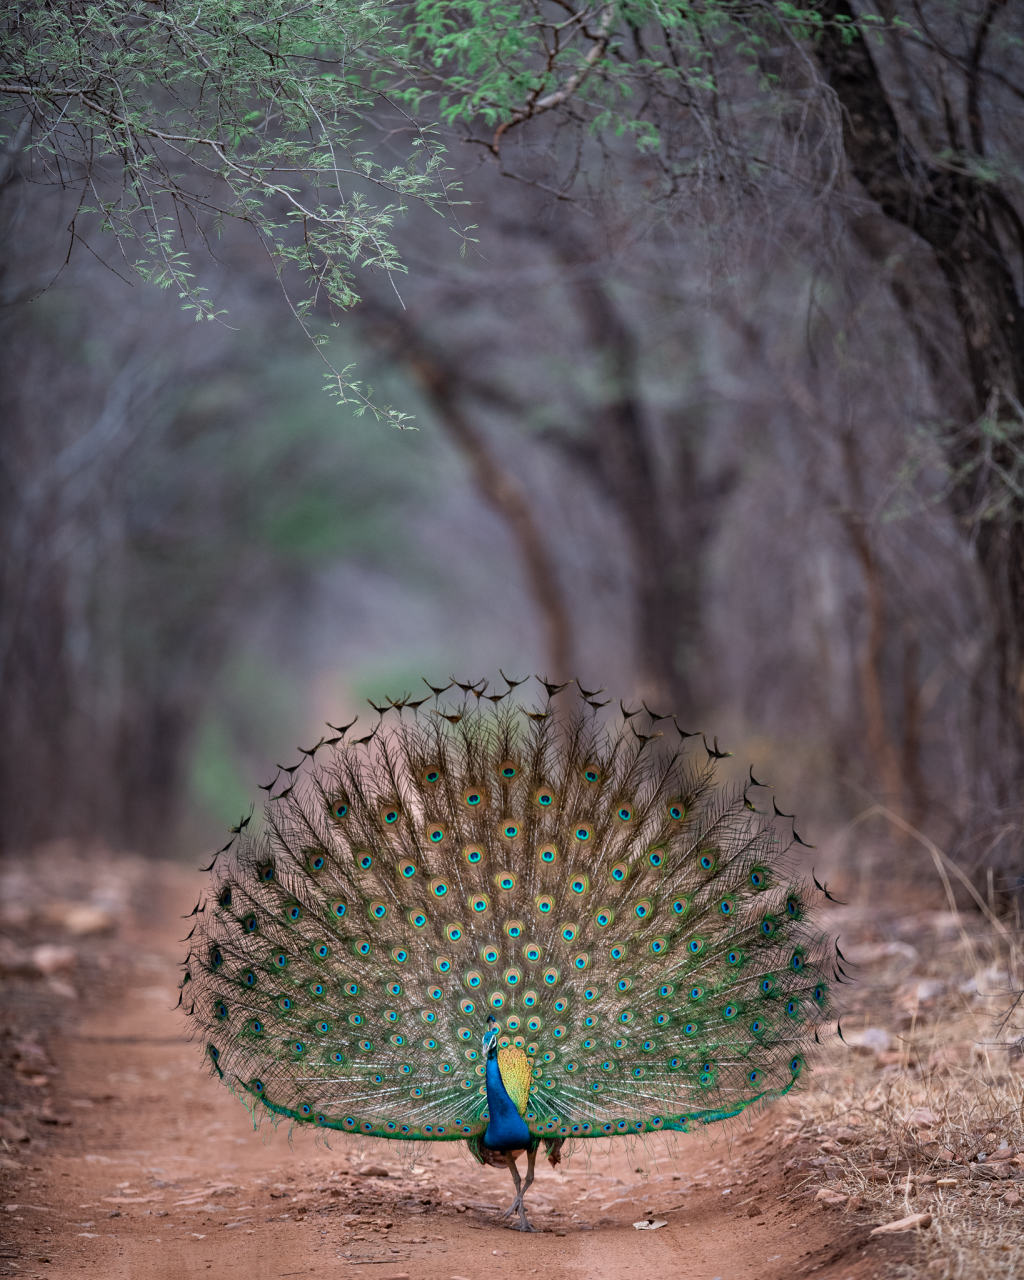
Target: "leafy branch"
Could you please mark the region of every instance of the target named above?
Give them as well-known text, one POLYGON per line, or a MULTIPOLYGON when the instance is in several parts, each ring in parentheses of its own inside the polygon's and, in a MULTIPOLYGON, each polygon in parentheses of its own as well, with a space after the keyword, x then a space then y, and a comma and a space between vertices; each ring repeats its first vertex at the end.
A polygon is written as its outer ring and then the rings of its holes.
MULTIPOLYGON (((130 241, 142 252, 131 264, 143 278, 176 290, 198 320, 221 317, 204 290, 194 284, 193 250, 232 217, 253 227, 272 260, 290 304, 305 326, 318 300, 343 309, 357 301, 355 270, 369 266, 393 278, 405 270, 390 237, 395 220, 412 199, 449 213, 456 205, 443 177, 443 146, 430 126, 422 126, 399 164, 380 165, 363 138, 363 126, 381 94, 370 82, 379 67, 401 68, 406 41, 384 0, 109 0, 105 2, 29 0, 8 12, 0 30, 0 140, 9 153, 18 138, 29 179, 79 191, 79 202, 69 229, 73 240, 84 237, 84 216, 94 215, 125 249, 130 241), (297 272, 305 295, 293 300, 286 279, 297 272), (368 197, 373 188, 387 196, 379 206, 368 197)), ((388 406, 377 407, 346 370, 335 369, 318 343, 338 398, 402 427, 407 417, 388 406)))

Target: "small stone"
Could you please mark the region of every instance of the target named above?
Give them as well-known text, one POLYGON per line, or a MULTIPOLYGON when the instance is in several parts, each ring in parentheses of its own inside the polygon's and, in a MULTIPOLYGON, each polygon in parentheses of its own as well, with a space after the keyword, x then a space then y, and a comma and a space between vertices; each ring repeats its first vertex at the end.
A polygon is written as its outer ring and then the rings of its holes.
POLYGON ((374 1165, 369 1165, 362 1168, 358 1171, 360 1176, 367 1177, 390 1177, 389 1172, 385 1167, 374 1165))
POLYGON ((929 1108, 924 1107, 915 1109, 906 1118, 906 1123, 920 1127, 932 1127, 941 1123, 941 1117, 929 1108))
POLYGON ((747 1215, 749 1219, 763 1215, 763 1209, 758 1203, 753 1203, 747 1207, 747 1215))
POLYGON ((30 1136, 25 1129, 6 1117, 0 1116, 0 1140, 11 1142, 30 1142, 30 1136))
POLYGON ((57 972, 74 968, 77 963, 77 955, 72 947, 50 944, 43 944, 34 948, 31 953, 31 958, 34 965, 43 975, 50 976, 57 972))
POLYGON ((1016 1191, 1010 1190, 1002 1198, 1002 1202, 1012 1207, 1018 1207, 1022 1202, 1022 1196, 1016 1191))
POLYGON ((927 1228, 932 1224, 933 1219, 931 1213, 917 1213, 892 1222, 880 1225, 871 1230, 870 1235, 892 1234, 927 1228))
POLYGON ((848 1200, 848 1196, 842 1193, 823 1187, 816 1193, 815 1200, 829 1207, 833 1207, 837 1208, 846 1204, 848 1200))

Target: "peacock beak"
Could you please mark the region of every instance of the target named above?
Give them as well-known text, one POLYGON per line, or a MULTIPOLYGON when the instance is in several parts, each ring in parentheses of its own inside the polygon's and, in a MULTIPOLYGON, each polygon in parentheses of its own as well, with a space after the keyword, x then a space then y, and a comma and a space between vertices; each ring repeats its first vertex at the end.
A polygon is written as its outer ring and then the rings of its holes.
POLYGON ((497 1041, 499 1033, 499 1027, 497 1022, 493 1015, 489 1015, 487 1021, 487 1026, 482 1038, 482 1047, 486 1056, 495 1045, 497 1041))

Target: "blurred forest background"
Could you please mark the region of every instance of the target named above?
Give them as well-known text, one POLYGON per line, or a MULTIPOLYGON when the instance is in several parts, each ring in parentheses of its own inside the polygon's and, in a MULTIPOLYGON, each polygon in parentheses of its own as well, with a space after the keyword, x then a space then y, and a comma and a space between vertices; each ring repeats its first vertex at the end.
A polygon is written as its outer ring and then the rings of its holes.
MULTIPOLYGON (((634 129, 601 128, 600 112, 578 96, 512 120, 497 147, 492 122, 467 110, 440 130, 460 222, 412 200, 391 233, 407 272, 357 271, 358 304, 343 312, 321 301, 308 322, 382 399, 415 418, 403 432, 324 395, 321 359, 294 320, 273 264, 245 223, 227 223, 195 259, 198 280, 227 316, 197 325, 176 294, 132 275, 118 241, 82 215, 68 244, 79 189, 45 171, 23 98, 4 99, 6 149, 0 160, 0 848, 17 855, 56 838, 190 858, 247 810, 259 784, 332 723, 378 721, 365 700, 427 693, 422 681, 544 674, 668 712, 734 751, 734 776, 767 776, 808 841, 867 851, 900 831, 907 875, 932 864, 910 829, 938 842, 993 905, 1012 905, 1022 881, 1024 558, 1021 136, 1024 111, 1024 9, 994 0, 879 0, 872 5, 815 4, 824 17, 875 16, 879 37, 827 27, 803 41, 781 29, 746 53, 734 38, 707 42, 706 76, 670 93, 647 70, 674 47, 617 6, 594 6, 580 39, 632 68, 634 129)), ((386 155, 410 117, 383 101, 363 119, 367 143, 386 155)), ((429 94, 417 108, 424 123, 439 119, 429 94)))

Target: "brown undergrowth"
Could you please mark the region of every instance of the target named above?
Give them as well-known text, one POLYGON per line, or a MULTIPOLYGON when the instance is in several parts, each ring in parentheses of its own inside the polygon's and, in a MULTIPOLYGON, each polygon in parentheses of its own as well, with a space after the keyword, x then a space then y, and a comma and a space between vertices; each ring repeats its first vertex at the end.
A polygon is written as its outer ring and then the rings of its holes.
POLYGON ((856 941, 844 950, 857 981, 846 989, 842 1048, 814 1071, 814 1087, 799 1097, 783 1144, 791 1154, 786 1165, 789 1199, 811 1198, 822 1215, 835 1215, 837 1233, 844 1224, 881 1225, 923 1214, 925 1219, 908 1234, 914 1246, 892 1272, 909 1280, 971 1280, 1024 1275, 1024 1065, 1021 1048, 1019 935, 997 921, 944 910, 880 919, 878 913, 853 908, 835 912, 831 926, 856 941))

